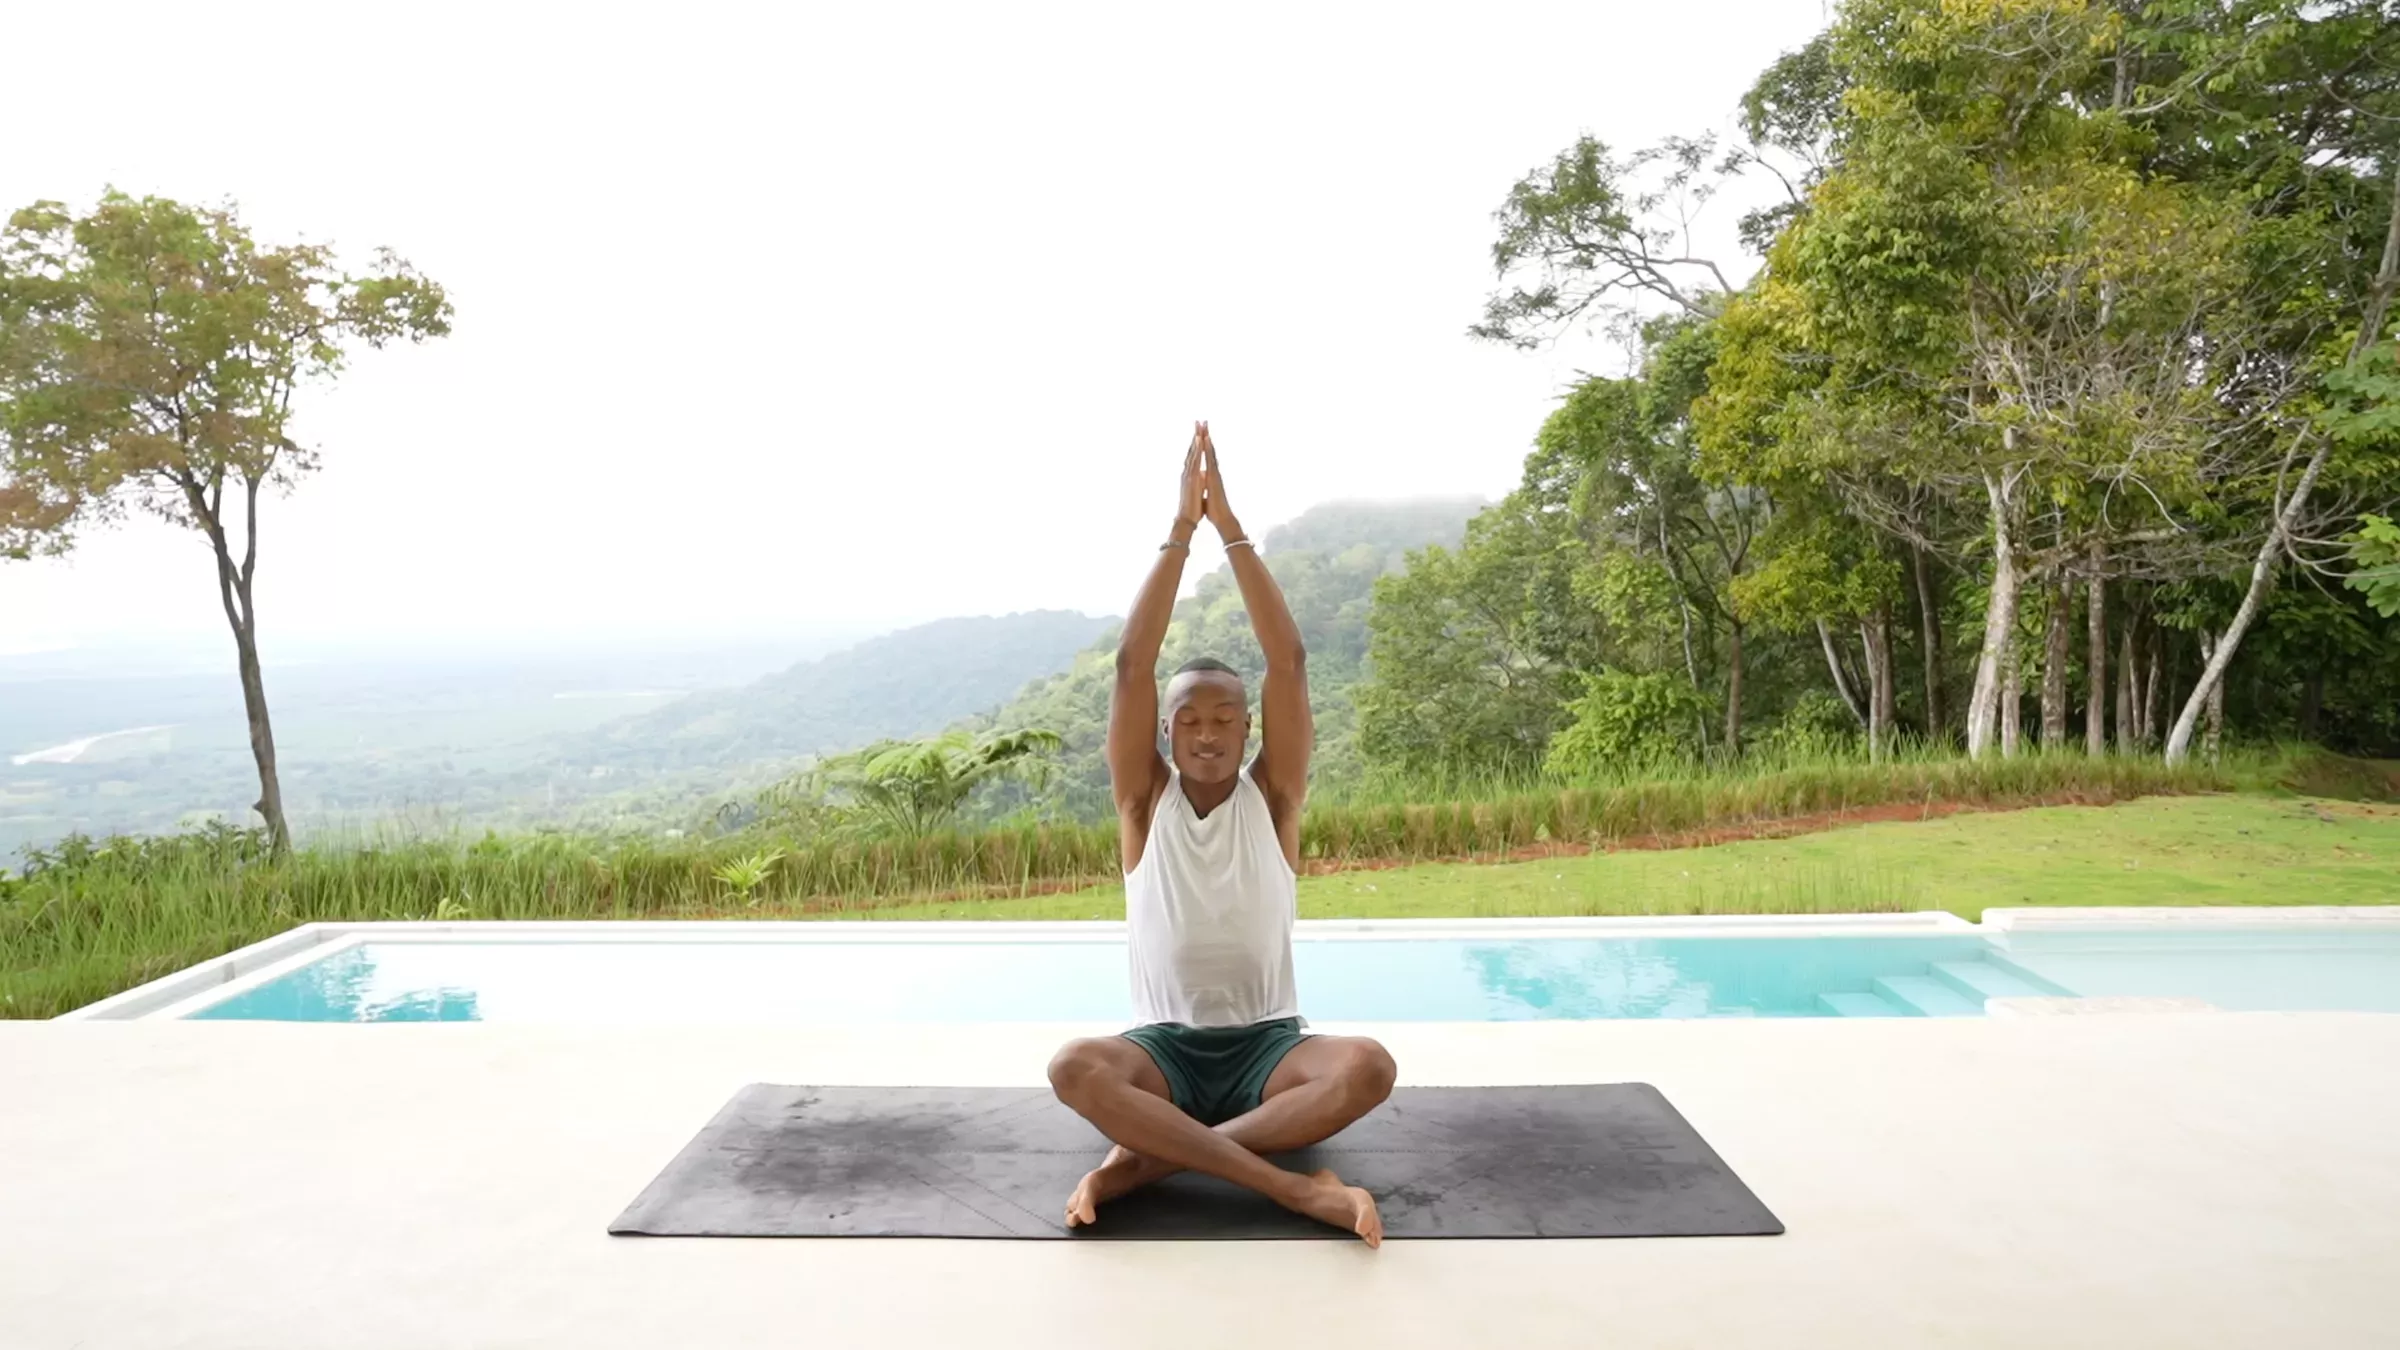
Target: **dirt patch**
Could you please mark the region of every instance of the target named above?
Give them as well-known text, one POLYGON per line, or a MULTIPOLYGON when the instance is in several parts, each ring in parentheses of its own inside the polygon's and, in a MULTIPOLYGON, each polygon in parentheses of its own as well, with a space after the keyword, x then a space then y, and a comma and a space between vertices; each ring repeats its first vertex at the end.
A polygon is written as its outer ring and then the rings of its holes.
POLYGON ((2328 800, 2310 802, 2310 808, 2319 819, 2329 822, 2345 817, 2380 821, 2400 820, 2400 804, 2387 804, 2353 801, 2328 800))
POLYGON ((1049 881, 975 889, 897 895, 861 900, 848 900, 837 898, 811 898, 794 907, 786 907, 782 912, 821 918, 837 918, 891 908, 953 903, 969 903, 1039 897, 1081 891, 1109 883, 1110 878, 1092 878, 1049 881))

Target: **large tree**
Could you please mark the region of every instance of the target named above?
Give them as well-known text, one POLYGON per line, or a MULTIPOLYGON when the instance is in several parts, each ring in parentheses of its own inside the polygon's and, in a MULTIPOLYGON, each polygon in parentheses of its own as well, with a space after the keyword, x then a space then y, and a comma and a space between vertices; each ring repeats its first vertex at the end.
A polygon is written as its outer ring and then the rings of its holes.
POLYGON ((1378 579, 1368 623, 1372 677, 1357 694, 1359 749, 1369 761, 1427 775, 1480 775, 1527 769, 1541 760, 1551 735, 1567 720, 1566 705, 1579 687, 1579 671, 1597 668, 1601 641, 1597 615, 1574 595, 1583 546, 1563 512, 1546 508, 1530 494, 1518 492, 1474 518, 1457 550, 1434 547, 1410 553, 1406 572, 1378 579))
POLYGON ((447 334, 452 310, 443 290, 386 249, 363 274, 349 275, 322 244, 260 244, 230 206, 202 207, 111 191, 84 214, 45 200, 14 213, 0 237, 0 426, 5 429, 5 480, 37 500, 74 503, 102 517, 142 510, 199 533, 208 544, 224 612, 232 632, 261 794, 256 805, 278 853, 290 847, 260 662, 255 594, 261 492, 288 488, 317 465, 317 453, 290 433, 297 394, 340 374, 351 348, 447 334))
MULTIPOLYGON (((2013 747, 2019 597, 2038 584, 2049 631, 2042 664, 2046 736, 2064 739, 2068 577, 2081 570, 2094 603, 2109 575, 2187 576, 2224 563, 2242 530, 2236 508, 2292 446, 2304 382, 2296 355, 2322 320, 2305 279, 2312 243, 2230 182, 2185 180, 2140 162, 2153 132, 2139 121, 2182 96, 2122 78, 2121 16, 2074 0, 1960 7, 1902 0, 1861 0, 1835 25, 1830 58, 1844 88, 1828 167, 1773 244, 1765 276, 1732 304, 1703 426, 1716 456, 1805 470, 1843 488, 1855 508, 1921 547, 1919 492, 1983 526, 1956 556, 1986 570, 1983 637, 1966 718, 1970 753, 2013 747)), ((2106 624, 2094 609, 2094 651, 2106 624)))
POLYGON ((2320 542, 2326 529, 2309 527, 2332 513, 2311 502, 2337 450, 2375 457, 2384 478, 2393 471, 2388 449, 2395 438, 2390 414, 2377 407, 2378 355, 2387 366, 2391 347, 2383 333, 2396 289, 2400 291, 2400 152, 2395 152, 2387 213, 2388 222, 2378 267, 2365 292, 2358 326, 2339 367, 2328 374, 2329 405, 2308 434, 2290 441, 2275 466, 2271 491, 2266 494, 2266 527, 2253 558, 2242 600, 2222 629, 2202 637, 2207 662, 2165 740, 2165 757, 2171 764, 2186 757, 2197 721, 2205 710, 2221 706, 2220 684, 2286 558, 2298 560, 2304 543, 2320 542))

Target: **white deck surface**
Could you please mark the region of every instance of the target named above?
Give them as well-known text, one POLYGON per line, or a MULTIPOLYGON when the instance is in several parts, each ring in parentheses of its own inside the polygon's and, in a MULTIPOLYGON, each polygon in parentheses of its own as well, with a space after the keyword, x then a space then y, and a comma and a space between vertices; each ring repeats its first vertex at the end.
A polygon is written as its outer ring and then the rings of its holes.
POLYGON ((435 1347, 1228 1347, 2383 1346, 2400 1345, 2400 1015, 2169 1014, 2109 1017, 1380 1026, 1409 1084, 1647 1080, 1658 1085, 1790 1228, 1784 1237, 1592 1241, 1237 1244, 611 1239, 604 1226, 738 1087, 747 1082, 1032 1084, 1066 1028, 660 1029, 124 1022, 0 1023, 0 1349, 435 1347))

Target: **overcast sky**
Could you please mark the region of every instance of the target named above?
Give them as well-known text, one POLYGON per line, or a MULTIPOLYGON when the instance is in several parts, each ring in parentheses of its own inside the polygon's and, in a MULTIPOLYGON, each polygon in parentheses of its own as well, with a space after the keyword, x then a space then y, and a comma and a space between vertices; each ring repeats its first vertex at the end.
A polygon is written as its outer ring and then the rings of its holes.
MULTIPOLYGON (((1826 22, 1818 0, 1691 0, 1684 4, 1448 5, 1438 20, 1386 5, 1006 5, 294 6, 180 3, 20 6, 6 23, 11 105, 27 112, 0 163, 0 210, 48 197, 86 206, 103 186, 209 202, 231 197, 262 238, 328 240, 354 259, 389 244, 451 291, 456 332, 430 346, 363 353, 341 385, 308 395, 300 434, 323 451, 324 471, 265 510, 258 590, 265 647, 350 641, 434 643, 871 626, 1043 606, 1121 612, 1167 523, 1191 418, 1211 419, 1235 507, 1255 533, 1327 498, 1505 492, 1541 419, 1573 372, 1611 359, 1597 340, 1524 355, 1464 337, 1490 287, 1491 214, 1513 182, 1588 131, 1619 147, 1726 126, 1755 72, 1826 22)), ((70 562, 0 565, 0 653, 160 634, 224 635, 203 543, 147 523, 87 536, 70 562)), ((1733 205, 1719 204, 1710 248, 1732 262, 1733 205)))

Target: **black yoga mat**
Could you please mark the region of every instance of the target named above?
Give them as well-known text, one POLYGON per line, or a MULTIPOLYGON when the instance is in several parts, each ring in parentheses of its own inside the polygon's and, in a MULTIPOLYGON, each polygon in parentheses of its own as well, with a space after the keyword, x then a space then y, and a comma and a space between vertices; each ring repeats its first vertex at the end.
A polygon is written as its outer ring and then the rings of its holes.
MULTIPOLYGON (((1108 1141, 1041 1088, 755 1086, 743 1088, 609 1227, 611 1234, 681 1236, 1234 1239, 1341 1238, 1344 1234, 1214 1178, 1183 1173, 1103 1206, 1094 1227, 1064 1228, 1063 1208, 1077 1181, 1104 1157, 1108 1141)), ((1389 1238, 1611 1237, 1777 1234, 1784 1228, 1656 1089, 1646 1084, 1401 1088, 1382 1106, 1327 1142, 1275 1159, 1295 1171, 1329 1167, 1375 1196, 1389 1238)))

